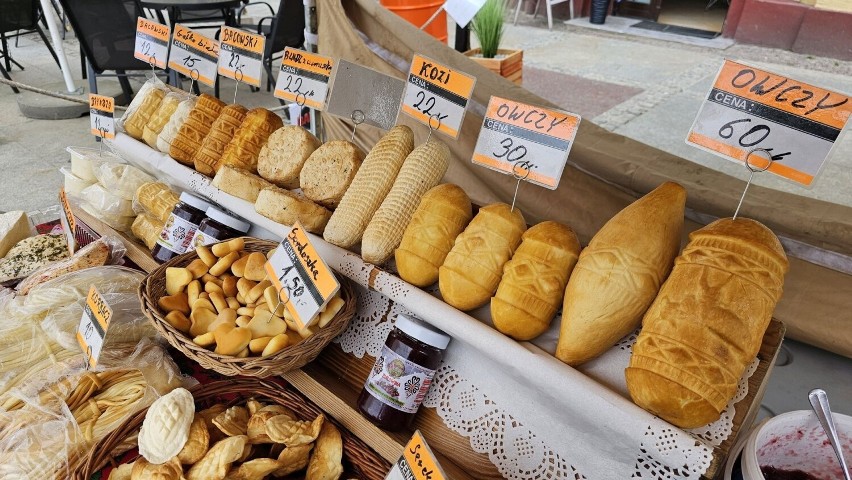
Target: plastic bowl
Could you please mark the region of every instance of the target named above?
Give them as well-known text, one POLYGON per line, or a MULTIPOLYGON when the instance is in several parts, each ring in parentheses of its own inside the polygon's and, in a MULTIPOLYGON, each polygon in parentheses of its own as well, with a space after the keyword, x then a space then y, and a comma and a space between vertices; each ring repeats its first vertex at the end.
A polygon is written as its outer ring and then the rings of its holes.
POLYGON ((59 171, 64 175, 64 187, 67 194, 72 195, 78 195, 85 189, 94 184, 94 182, 81 178, 62 166, 59 171))

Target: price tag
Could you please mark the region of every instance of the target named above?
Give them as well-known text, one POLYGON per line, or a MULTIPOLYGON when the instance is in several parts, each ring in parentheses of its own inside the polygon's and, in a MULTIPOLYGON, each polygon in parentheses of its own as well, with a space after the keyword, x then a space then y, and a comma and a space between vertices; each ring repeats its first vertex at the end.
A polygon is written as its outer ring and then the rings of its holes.
POLYGON ((474 77, 440 64, 426 57, 415 54, 410 69, 402 106, 402 111, 430 127, 457 139, 469 100, 476 82, 474 77))
POLYGON ((99 293, 93 284, 89 291, 81 320, 76 333, 76 338, 88 360, 89 367, 93 369, 96 367, 104 342, 105 336, 109 327, 113 311, 99 293))
POLYGON ((474 163, 509 174, 515 174, 530 182, 555 190, 559 184, 580 120, 579 115, 558 110, 547 109, 492 96, 489 103, 472 159, 474 163))
POLYGON ((114 104, 114 98, 90 93, 89 96, 91 134, 101 138, 115 139, 114 104))
POLYGON ((403 454, 391 469, 385 479, 388 480, 443 480, 448 478, 428 445, 419 430, 416 430, 411 439, 405 447, 403 454))
POLYGON ((308 327, 316 320, 316 316, 331 298, 338 292, 340 285, 332 271, 318 254, 300 223, 296 222, 265 266, 266 271, 272 281, 273 286, 280 292, 279 297, 301 328, 308 327))
POLYGON ((156 67, 161 69, 165 69, 167 64, 170 34, 170 27, 151 21, 142 17, 138 17, 137 22, 136 38, 135 42, 134 57, 147 63, 152 63, 152 56, 156 67))
POLYGON ((769 154, 774 161, 767 171, 809 187, 824 164, 836 140, 852 112, 852 103, 848 96, 734 62, 726 60, 707 96, 687 137, 686 142, 734 162, 743 163, 747 154, 754 149, 764 149, 768 151, 767 155, 757 155, 758 161, 751 160, 759 169, 764 167, 769 154))
POLYGON ((399 112, 405 85, 404 81, 362 66, 340 59, 335 69, 328 99, 327 112, 350 120, 356 111, 360 111, 363 115, 363 123, 388 130, 395 125, 399 112))
POLYGON ((218 74, 260 88, 263 70, 262 61, 265 43, 264 35, 252 34, 232 27, 222 26, 220 36, 221 42, 220 47, 221 51, 218 61, 218 74))
POLYGON ((195 78, 200 82, 212 88, 215 84, 219 54, 219 42, 181 25, 177 24, 173 34, 169 67, 191 78, 195 78))
POLYGON ((60 220, 66 239, 66 241, 70 254, 73 255, 77 248, 75 233, 76 233, 76 221, 63 186, 59 193, 59 198, 62 209, 60 213, 60 220))
POLYGON ((284 51, 280 72, 278 76, 274 93, 275 97, 319 110, 323 109, 327 93, 331 73, 334 63, 332 58, 288 47, 284 51))

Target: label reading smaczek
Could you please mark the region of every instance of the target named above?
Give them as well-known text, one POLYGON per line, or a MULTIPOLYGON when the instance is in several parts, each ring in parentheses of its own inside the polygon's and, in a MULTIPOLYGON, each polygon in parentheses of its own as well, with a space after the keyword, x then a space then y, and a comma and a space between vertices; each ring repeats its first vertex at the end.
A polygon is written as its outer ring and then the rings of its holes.
POLYGON ((169 63, 169 67, 191 78, 195 78, 193 71, 197 71, 197 80, 205 85, 214 86, 217 73, 217 66, 219 55, 219 42, 177 23, 172 40, 171 53, 169 63))
POLYGON ((323 110, 328 90, 328 86, 334 63, 332 58, 287 47, 284 54, 274 93, 275 97, 319 110, 323 110))
POLYGON ((414 54, 403 99, 402 111, 426 125, 454 138, 458 137, 468 103, 476 82, 474 77, 440 64, 424 56, 414 54))
POLYGON ((142 17, 138 17, 134 53, 135 58, 151 64, 152 56, 156 67, 165 69, 167 64, 170 36, 170 27, 149 20, 142 17))
POLYGON ((110 139, 115 139, 114 106, 114 98, 90 93, 89 95, 90 117, 90 131, 94 136, 110 139))
POLYGON ((262 61, 265 45, 265 39, 264 35, 252 34, 235 28, 223 26, 221 30, 220 39, 220 53, 218 63, 218 74, 260 88, 263 70, 262 61))
POLYGON ((105 337, 110 324, 113 311, 99 293, 93 284, 89 291, 81 320, 76 333, 76 338, 84 353, 86 354, 89 366, 92 369, 96 367, 104 342, 105 337))
POLYGON ((852 104, 848 96, 731 61, 725 61, 687 137, 686 142, 734 162, 742 163, 750 150, 758 148, 767 150, 769 154, 755 153, 751 160, 758 169, 766 165, 766 157, 770 155, 774 161, 767 171, 809 187, 822 168, 836 140, 852 112, 852 104))
POLYGON ((580 115, 557 110, 547 109, 492 96, 489 103, 472 159, 474 163, 508 174, 514 174, 528 181, 553 190, 557 188, 580 122, 580 115))

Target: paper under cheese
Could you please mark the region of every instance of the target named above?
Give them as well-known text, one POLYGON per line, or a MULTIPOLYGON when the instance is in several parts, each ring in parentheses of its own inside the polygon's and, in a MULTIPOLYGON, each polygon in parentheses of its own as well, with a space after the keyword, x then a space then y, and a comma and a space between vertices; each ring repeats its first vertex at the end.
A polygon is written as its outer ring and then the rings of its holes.
POLYGON ((0 214, 0 258, 5 257, 9 250, 17 243, 30 235, 30 227, 27 215, 22 211, 14 211, 0 214))

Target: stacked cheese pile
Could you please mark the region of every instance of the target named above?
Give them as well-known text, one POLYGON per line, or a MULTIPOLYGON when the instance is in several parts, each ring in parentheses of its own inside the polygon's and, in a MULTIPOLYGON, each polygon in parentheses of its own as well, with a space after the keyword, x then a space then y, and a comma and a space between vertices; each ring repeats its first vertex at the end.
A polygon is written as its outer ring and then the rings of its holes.
POLYGON ((153 249, 167 219, 179 201, 179 196, 166 185, 159 182, 148 182, 139 186, 133 197, 133 210, 138 214, 131 227, 132 233, 146 245, 149 249, 153 249))

